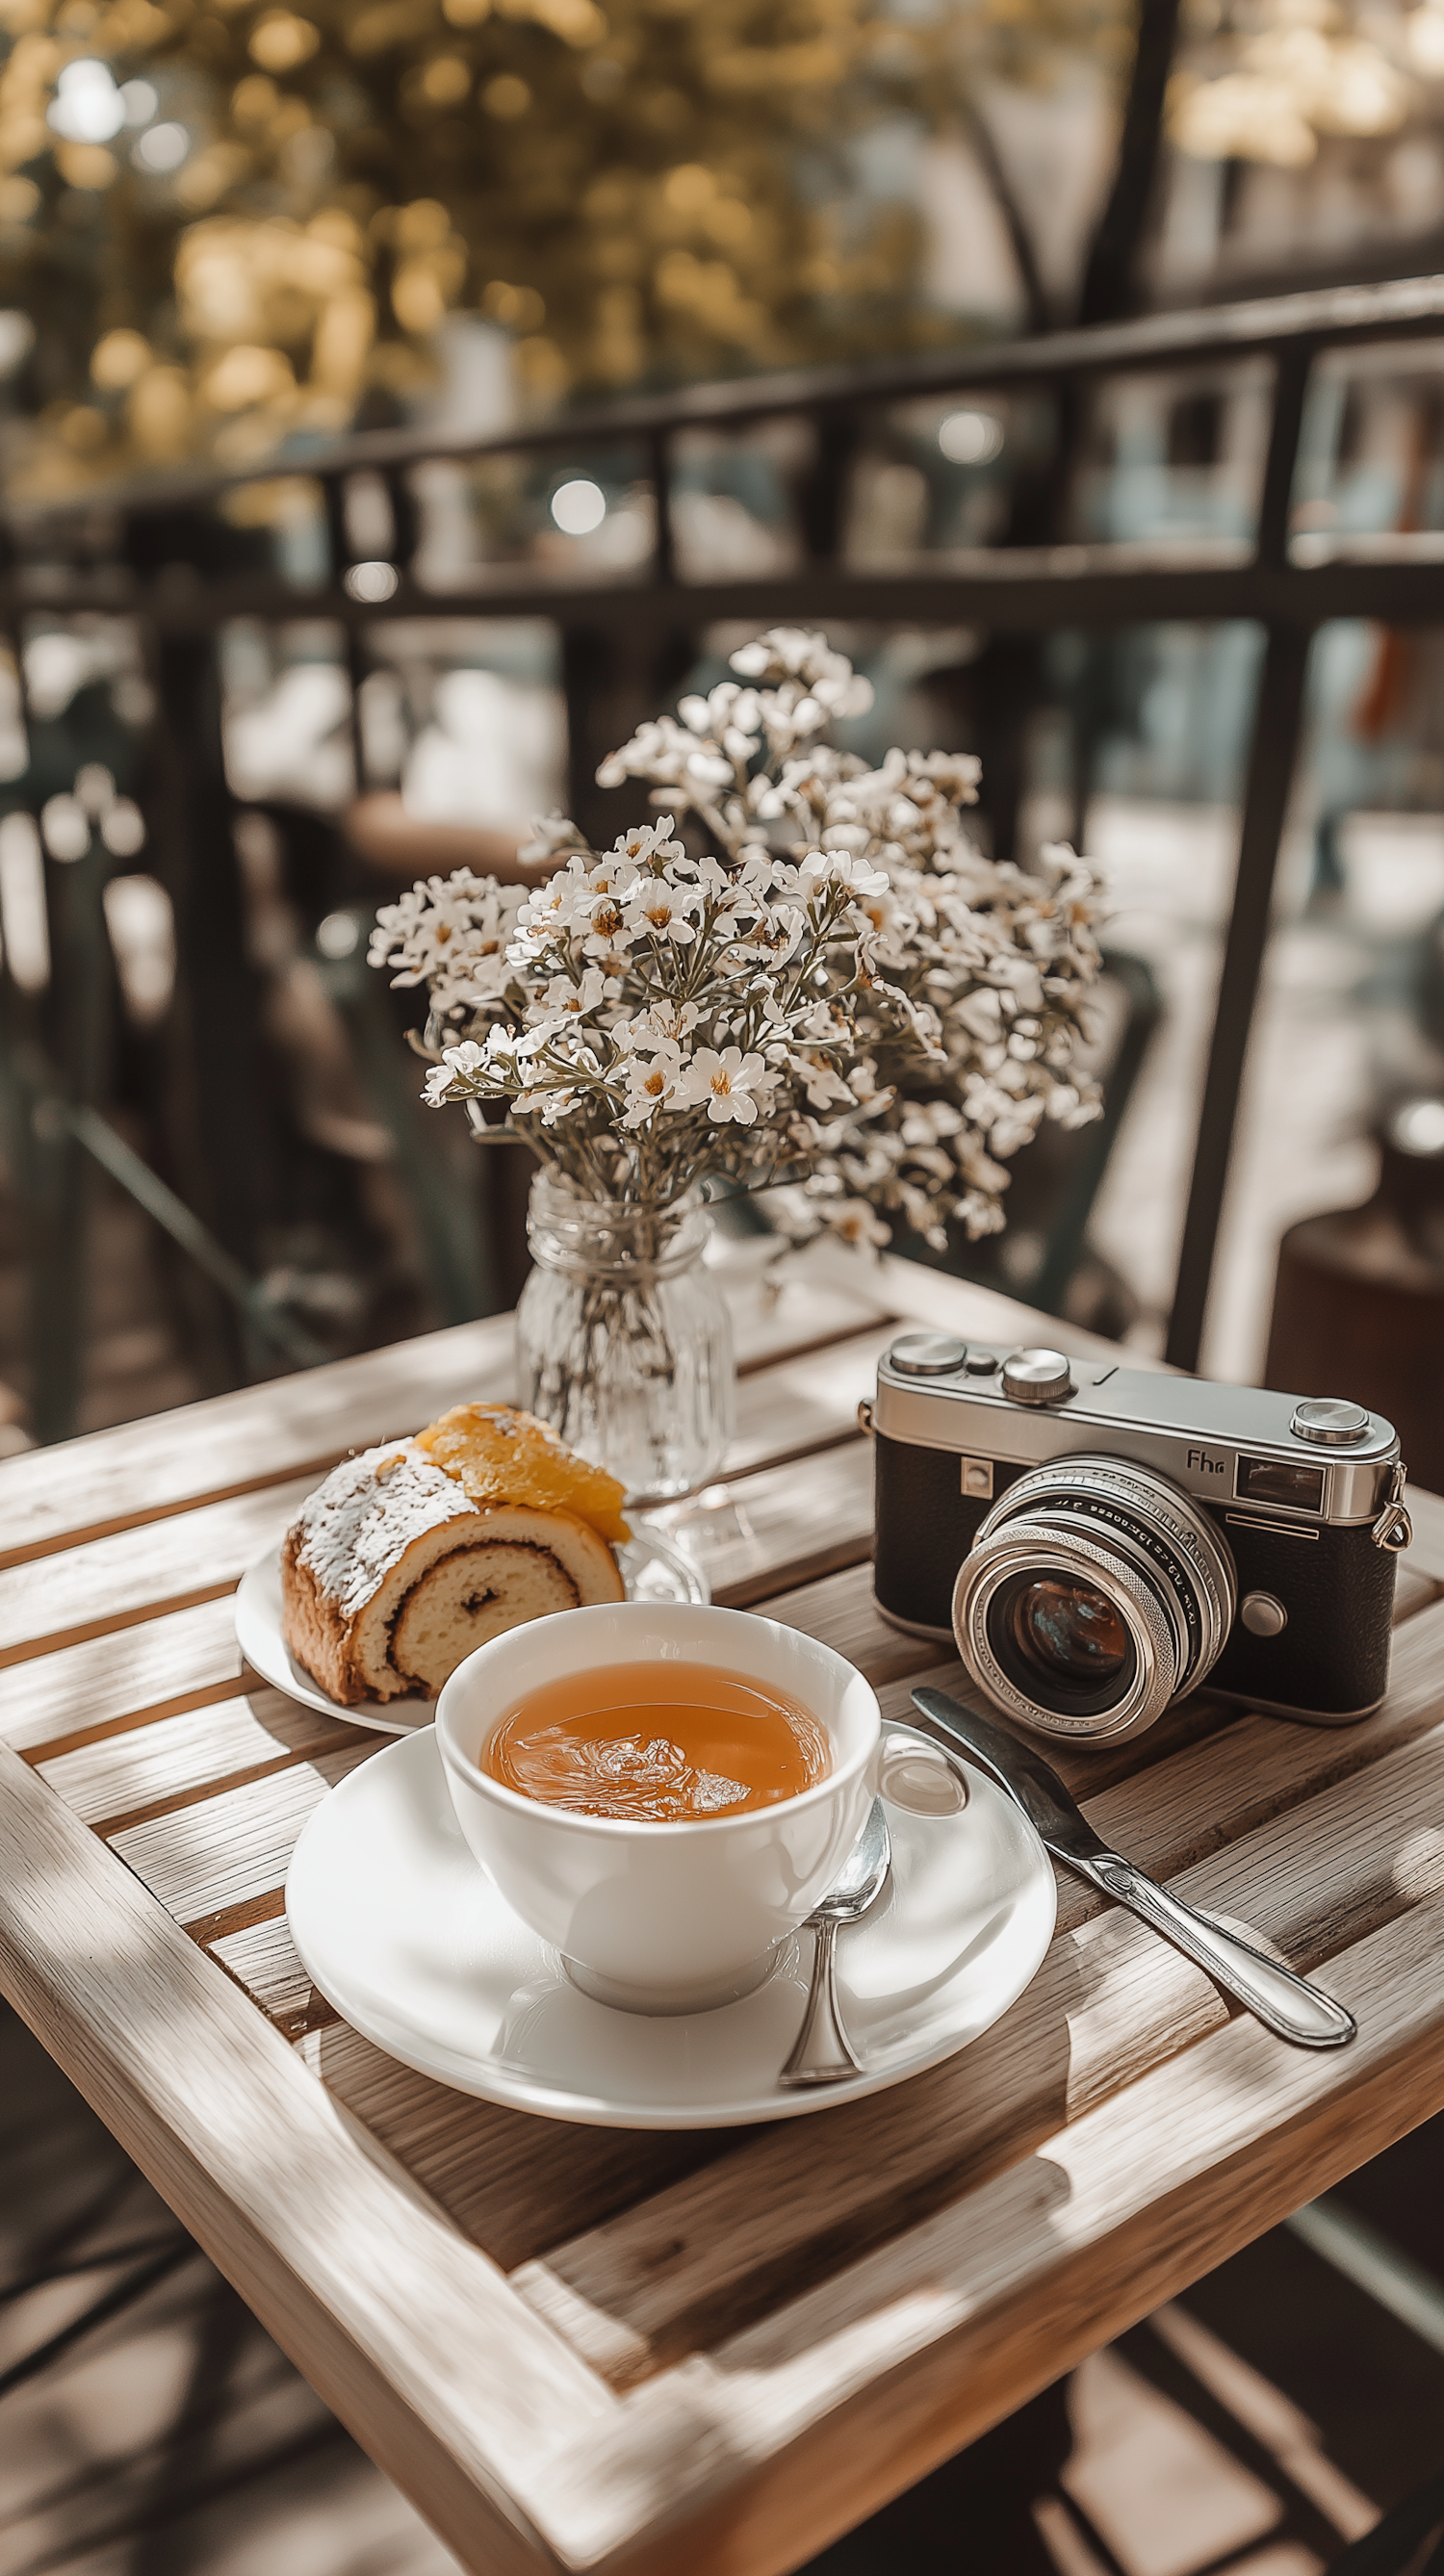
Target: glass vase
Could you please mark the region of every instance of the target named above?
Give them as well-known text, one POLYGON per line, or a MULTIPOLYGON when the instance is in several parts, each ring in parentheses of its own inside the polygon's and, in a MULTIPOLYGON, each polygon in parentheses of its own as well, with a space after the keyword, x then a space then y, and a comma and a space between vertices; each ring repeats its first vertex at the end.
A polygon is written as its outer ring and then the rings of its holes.
POLYGON ((518 1303, 516 1325, 519 1401, 556 1429, 567 1445, 621 1479, 631 1503, 660 1503, 693 1491, 716 1474, 732 1432, 735 1370, 728 1307, 703 1258, 713 1223, 696 1192, 660 1206, 587 1199, 553 1176, 540 1172, 531 1183, 527 1238, 535 1265, 518 1303))

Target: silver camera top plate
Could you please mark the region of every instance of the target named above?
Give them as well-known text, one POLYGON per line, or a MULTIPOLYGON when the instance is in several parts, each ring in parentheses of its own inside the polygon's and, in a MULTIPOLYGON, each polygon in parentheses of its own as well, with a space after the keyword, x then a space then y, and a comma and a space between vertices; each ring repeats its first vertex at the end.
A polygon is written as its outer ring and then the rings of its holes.
POLYGON ((1004 1392, 1003 1365, 1013 1354, 996 1346, 971 1341, 953 1369, 921 1375, 883 1355, 872 1427, 894 1441, 1029 1467, 1080 1452, 1109 1452, 1154 1468, 1197 1499, 1293 1522, 1357 1523, 1372 1520, 1389 1493, 1400 1442, 1390 1422, 1369 1412, 1366 1431, 1346 1449, 1323 1447, 1290 1428, 1299 1400, 1292 1395, 1119 1365, 1093 1356, 1069 1360, 1066 1390, 1047 1400, 1004 1392))

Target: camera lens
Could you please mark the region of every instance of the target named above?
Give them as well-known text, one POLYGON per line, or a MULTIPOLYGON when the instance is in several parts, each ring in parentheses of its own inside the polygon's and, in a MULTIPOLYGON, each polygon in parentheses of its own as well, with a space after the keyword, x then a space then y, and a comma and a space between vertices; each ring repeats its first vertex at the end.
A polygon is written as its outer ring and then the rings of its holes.
POLYGON ((1020 1659, 1046 1680, 1079 1683, 1091 1688, 1113 1680, 1123 1669, 1131 1650, 1127 1628, 1119 1613, 1100 1591, 1071 1579, 1043 1575, 1020 1586, 1012 1602, 1010 1618, 1011 1642, 1020 1659))
POLYGON ((1232 1623, 1236 1590, 1231 1556, 1217 1528, 1203 1511, 1166 1478, 1129 1461, 1076 1456, 1024 1473, 994 1505, 958 1575, 952 1608, 959 1651, 975 1678, 1006 1713, 1040 1731, 1117 1741, 1153 1723, 1173 1699, 1202 1680, 1215 1661, 1232 1623))

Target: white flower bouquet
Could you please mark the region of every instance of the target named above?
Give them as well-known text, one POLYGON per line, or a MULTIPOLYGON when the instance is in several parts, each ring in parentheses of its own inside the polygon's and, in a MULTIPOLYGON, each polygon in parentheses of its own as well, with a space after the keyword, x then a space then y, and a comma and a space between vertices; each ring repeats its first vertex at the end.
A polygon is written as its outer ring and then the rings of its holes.
POLYGON ((369 957, 399 985, 429 989, 427 1102, 465 1102, 478 1133, 524 1136, 554 1178, 595 1201, 665 1208, 712 1174, 736 1187, 777 1188, 782 1229, 793 1238, 829 1228, 851 1239, 884 1244, 899 1223, 941 1248, 953 1222, 975 1237, 1002 1228, 1006 1162, 1048 1116, 1073 1126, 1098 1114, 1097 1089, 1076 1069, 1088 990, 1098 973, 1096 880, 1068 848, 1048 849, 1038 876, 989 861, 972 845, 961 817, 975 797, 980 764, 969 755, 893 751, 878 770, 823 739, 831 722, 866 711, 871 686, 820 636, 778 628, 731 656, 735 677, 644 727, 598 771, 603 786, 644 780, 660 816, 597 855, 564 817, 549 818, 523 856, 559 864, 537 889, 508 888, 466 872, 427 881, 379 913, 369 957))

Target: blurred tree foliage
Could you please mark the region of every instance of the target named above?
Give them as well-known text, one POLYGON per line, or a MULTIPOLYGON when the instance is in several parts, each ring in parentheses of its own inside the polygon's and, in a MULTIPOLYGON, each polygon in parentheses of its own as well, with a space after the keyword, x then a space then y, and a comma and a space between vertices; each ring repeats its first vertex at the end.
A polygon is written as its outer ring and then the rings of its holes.
POLYGON ((985 0, 889 15, 870 0, 316 0, 299 9, 233 0, 0 0, 0 296, 34 326, 20 393, 32 425, 19 479, 50 491, 124 464, 206 455, 244 464, 295 432, 332 430, 423 385, 435 327, 456 308, 486 317, 512 335, 522 390, 534 400, 782 362, 924 344, 957 327, 920 300, 916 211, 861 188, 849 156, 872 129, 901 112, 933 124, 957 109, 978 69, 1025 77, 1053 47, 1116 46, 1122 0, 985 0))
POLYGON ((1393 134, 1428 96, 1424 83, 1444 77, 1444 10, 1433 4, 1390 13, 1369 5, 1339 6, 1335 0, 1249 0, 1227 13, 1208 0, 1195 0, 1194 46, 1173 79, 1169 104, 1171 132, 1182 148, 1200 158, 1253 160, 1293 169, 1313 162, 1323 136, 1374 137, 1393 134))

